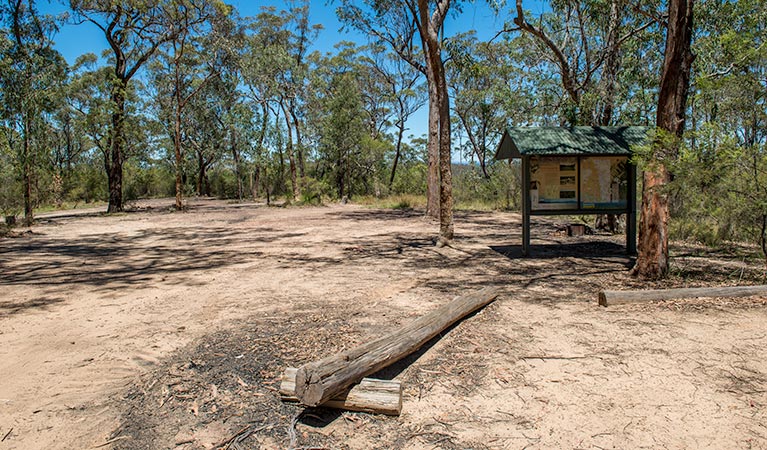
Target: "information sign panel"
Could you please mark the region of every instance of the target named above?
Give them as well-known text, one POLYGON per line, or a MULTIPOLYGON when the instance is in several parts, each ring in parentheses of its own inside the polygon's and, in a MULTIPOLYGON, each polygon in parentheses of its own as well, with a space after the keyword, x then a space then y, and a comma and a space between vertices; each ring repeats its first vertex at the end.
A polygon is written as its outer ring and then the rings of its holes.
POLYGON ((578 162, 576 157, 543 157, 532 156, 530 160, 530 191, 531 207, 532 211, 577 209, 578 205, 577 187, 578 173, 578 162))
POLYGON ((592 157, 582 157, 580 161, 580 208, 585 210, 594 209, 608 209, 625 210, 627 205, 628 188, 627 157, 619 156, 596 156, 592 157))

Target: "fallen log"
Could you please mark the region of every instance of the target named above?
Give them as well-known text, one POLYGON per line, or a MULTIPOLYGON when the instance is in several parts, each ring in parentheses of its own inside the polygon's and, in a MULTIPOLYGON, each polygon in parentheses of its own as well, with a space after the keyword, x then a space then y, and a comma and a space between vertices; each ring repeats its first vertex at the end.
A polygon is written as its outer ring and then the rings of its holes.
POLYGON ((601 291, 598 295, 598 301, 600 306, 605 306, 623 303, 642 301, 653 301, 704 297, 705 298, 728 297, 745 297, 758 295, 763 296, 767 296, 767 285, 761 285, 757 286, 706 287, 698 288, 688 288, 653 290, 639 290, 635 291, 631 290, 621 291, 609 290, 601 291))
POLYGON ((305 406, 316 406, 324 403, 353 384, 358 382, 365 376, 375 372, 412 353, 438 334, 464 317, 493 301, 498 296, 498 288, 486 288, 477 292, 457 297, 452 301, 421 317, 409 324, 390 334, 347 351, 313 362, 308 363, 298 368, 296 376, 296 396, 305 406))
MULTIPOLYGON (((363 378, 359 384, 354 385, 347 391, 335 396, 320 406, 353 411, 373 413, 397 416, 401 413, 402 405, 402 387, 400 381, 363 378)), ((282 376, 279 391, 283 402, 300 402, 295 393, 295 386, 296 368, 287 368, 282 376)))

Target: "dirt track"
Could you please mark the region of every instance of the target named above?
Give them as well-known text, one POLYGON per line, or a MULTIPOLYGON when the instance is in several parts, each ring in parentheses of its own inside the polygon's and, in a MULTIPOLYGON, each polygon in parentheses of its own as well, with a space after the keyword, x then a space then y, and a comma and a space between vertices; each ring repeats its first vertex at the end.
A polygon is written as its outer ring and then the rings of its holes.
MULTIPOLYGON (((350 448, 767 448, 767 308, 763 299, 675 302, 604 309, 595 305, 597 290, 644 286, 629 277, 620 239, 607 237, 565 238, 549 220, 534 227, 535 259, 519 257, 519 215, 508 213, 457 213, 457 246, 438 249, 431 242, 437 226, 414 211, 372 210, 353 205, 312 208, 279 208, 194 200, 189 213, 170 213, 168 201, 141 203, 139 210, 121 215, 56 215, 40 221, 31 234, 0 240, 0 449, 89 448, 109 442, 119 448, 210 448, 240 434, 230 448, 286 448, 290 442, 291 418, 298 418, 294 445, 350 448), (504 293, 494 304, 467 320, 414 357, 380 375, 401 378, 406 393, 403 415, 395 418, 317 410, 306 411, 277 402, 272 381, 286 365, 295 365, 370 339, 468 290, 487 285, 503 286, 504 293)), ((677 249, 674 277, 658 286, 763 283, 761 267, 730 255, 701 254, 698 249, 677 249)))

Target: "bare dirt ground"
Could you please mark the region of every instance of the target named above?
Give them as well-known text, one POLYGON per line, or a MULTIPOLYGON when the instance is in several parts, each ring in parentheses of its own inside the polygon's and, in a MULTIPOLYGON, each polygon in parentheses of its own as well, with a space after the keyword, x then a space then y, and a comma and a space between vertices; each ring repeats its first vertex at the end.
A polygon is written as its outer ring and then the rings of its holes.
POLYGON ((261 205, 192 199, 189 212, 171 213, 169 201, 140 202, 134 212, 109 216, 93 213, 48 215, 31 232, 0 240, 0 449, 169 448, 176 449, 225 448, 457 449, 580 448, 767 448, 767 300, 759 298, 680 301, 602 308, 595 305, 598 290, 764 283, 764 264, 747 260, 739 248, 713 253, 697 246, 674 246, 674 276, 661 283, 642 283, 629 277, 620 237, 565 238, 554 219, 534 221, 534 258, 520 257, 520 216, 510 213, 458 212, 456 246, 437 249, 432 240, 438 227, 417 211, 375 210, 352 205, 309 208, 268 208, 261 205), (276 381, 282 370, 363 342, 403 324, 462 293, 489 285, 501 286, 503 293, 496 301, 405 360, 377 375, 402 380, 405 390, 402 416, 394 417, 303 408, 279 402, 276 381))

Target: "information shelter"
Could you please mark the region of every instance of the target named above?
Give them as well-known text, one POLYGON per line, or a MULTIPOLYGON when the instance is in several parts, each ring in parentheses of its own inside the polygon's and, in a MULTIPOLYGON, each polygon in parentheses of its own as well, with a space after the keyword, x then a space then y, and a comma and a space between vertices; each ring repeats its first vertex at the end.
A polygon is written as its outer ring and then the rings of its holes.
POLYGON ((632 147, 644 144, 649 129, 645 127, 522 127, 510 128, 505 131, 496 153, 495 160, 522 159, 522 194, 523 236, 522 249, 524 256, 530 252, 530 217, 534 215, 579 215, 626 214, 627 253, 636 254, 636 167, 631 163, 632 147))

